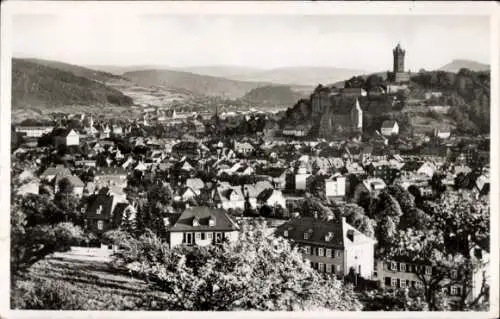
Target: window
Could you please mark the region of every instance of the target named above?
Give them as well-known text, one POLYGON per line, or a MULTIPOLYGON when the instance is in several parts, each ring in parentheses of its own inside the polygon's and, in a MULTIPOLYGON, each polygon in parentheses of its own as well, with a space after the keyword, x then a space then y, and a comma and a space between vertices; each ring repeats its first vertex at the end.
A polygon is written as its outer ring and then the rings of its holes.
POLYGON ((451 295, 454 296, 459 296, 461 295, 461 291, 460 287, 451 287, 451 295))
POLYGON ((397 287, 398 281, 398 279, 396 278, 392 278, 391 281, 391 286, 393 287, 397 287))
POLYGON ((389 277, 385 277, 384 280, 384 285, 386 286, 390 286, 391 284, 391 278, 389 277))
POLYGON ((200 240, 201 238, 201 233, 197 232, 195 234, 195 238, 196 240, 200 240))
POLYGON ((99 206, 96 211, 96 215, 100 215, 102 211, 102 205, 99 205, 99 206))
POLYGON ((400 283, 401 288, 405 288, 406 287, 406 283, 405 280, 401 280, 400 283))
POLYGON ((218 243, 222 243, 223 238, 223 234, 219 232, 215 233, 215 242, 218 243))
POLYGON ((208 232, 206 233, 206 237, 208 240, 212 240, 213 238, 213 233, 212 232, 208 232))
POLYGON ((318 265, 318 269, 320 272, 324 272, 324 266, 326 266, 322 263, 319 263, 318 265))
POLYGON ((339 250, 337 250, 336 253, 337 253, 337 257, 339 257, 340 258, 342 254, 343 253, 339 250))
POLYGON ((378 261, 374 260, 373 269, 375 271, 377 271, 377 262, 378 261))
POLYGON ((406 264, 402 263, 400 263, 400 271, 402 272, 406 272, 406 264))
POLYGON ((305 233, 304 234, 304 240, 308 240, 309 238, 309 233, 307 232, 305 233))
POLYGON ((456 270, 452 270, 451 274, 451 278, 454 279, 458 278, 457 277, 457 271, 456 270))
POLYGON ((415 288, 416 286, 416 282, 415 281, 411 281, 411 287, 415 288))
POLYGON ((326 249, 326 257, 332 258, 330 257, 332 257, 332 250, 330 249, 326 249))
POLYGON ((205 234, 206 235, 203 231, 200 236, 201 238, 201 240, 205 240, 206 238, 205 234))
POLYGON ((390 266, 390 270, 395 271, 397 270, 397 263, 395 262, 391 262, 390 266))
POLYGON ((310 255, 311 253, 311 247, 309 246, 305 246, 305 250, 306 254, 310 255))
POLYGON ((318 256, 324 256, 324 249, 322 248, 318 248, 318 256))
POLYGON ((283 234, 285 236, 283 237, 288 237, 288 232, 286 229, 283 234))
POLYGON ((378 276, 378 274, 375 270, 373 273, 373 277, 377 278, 376 277, 378 276))
POLYGON ((339 273, 340 271, 340 265, 335 265, 335 269, 334 267, 335 273, 339 273))
POLYGON ((332 265, 330 264, 326 264, 326 271, 327 273, 331 273, 332 271, 332 265))
POLYGON ((98 230, 103 230, 103 222, 104 221, 100 220, 97 222, 97 226, 98 230))
POLYGON ((428 275, 432 275, 432 267, 428 266, 426 266, 425 270, 425 274, 428 275))

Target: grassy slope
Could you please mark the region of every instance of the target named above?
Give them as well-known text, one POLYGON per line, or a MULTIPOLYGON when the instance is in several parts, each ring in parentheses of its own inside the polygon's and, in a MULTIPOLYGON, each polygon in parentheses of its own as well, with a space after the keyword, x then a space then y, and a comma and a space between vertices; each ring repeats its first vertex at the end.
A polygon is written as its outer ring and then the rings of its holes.
MULTIPOLYGON (((126 274, 121 274, 109 267, 106 261, 93 258, 81 258, 70 253, 64 253, 48 257, 32 266, 29 271, 27 278, 34 279, 44 279, 61 280, 71 285, 75 293, 82 299, 86 301, 85 308, 88 310, 126 310, 139 309, 146 310, 150 307, 142 303, 146 296, 150 296, 150 300, 159 300, 161 293, 150 290, 144 281, 134 278, 126 274)), ((30 280, 25 279, 17 282, 19 286, 32 285, 30 280)))

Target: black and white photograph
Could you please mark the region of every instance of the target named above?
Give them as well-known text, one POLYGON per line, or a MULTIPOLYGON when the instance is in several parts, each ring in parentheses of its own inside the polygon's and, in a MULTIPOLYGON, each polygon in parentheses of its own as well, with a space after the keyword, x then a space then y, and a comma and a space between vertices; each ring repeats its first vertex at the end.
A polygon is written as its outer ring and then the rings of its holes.
POLYGON ((6 288, 0 317, 15 317, 32 310, 107 311, 142 311, 141 316, 159 312, 240 311, 299 312, 362 312, 416 312, 428 317, 442 312, 490 319, 498 316, 498 137, 494 115, 498 115, 498 4, 459 2, 437 7, 405 2, 393 9, 386 3, 368 5, 310 2, 154 3, 40 2, 31 8, 11 2, 2 4, 1 198, 2 280, 6 288))

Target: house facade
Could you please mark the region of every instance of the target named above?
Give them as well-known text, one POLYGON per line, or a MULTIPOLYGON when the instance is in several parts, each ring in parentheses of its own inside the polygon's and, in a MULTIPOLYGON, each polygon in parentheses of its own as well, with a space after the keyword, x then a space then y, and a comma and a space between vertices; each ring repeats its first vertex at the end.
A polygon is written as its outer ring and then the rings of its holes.
POLYGON ((181 245, 193 245, 206 246, 212 244, 221 244, 226 240, 234 242, 238 239, 239 226, 222 210, 216 208, 200 207, 187 208, 171 225, 168 225, 169 221, 166 222, 169 242, 171 248, 181 245))
POLYGON ((374 248, 376 241, 366 236, 347 223, 343 217, 341 220, 326 220, 315 217, 301 217, 289 221, 280 226, 276 230, 276 235, 290 239, 294 244, 302 248, 304 257, 311 263, 312 267, 316 269, 320 272, 330 273, 342 277, 348 274, 352 271, 365 278, 371 278, 374 262, 374 248))
POLYGON ((381 134, 385 136, 388 136, 395 135, 399 134, 399 126, 397 122, 393 120, 387 120, 383 122, 381 128, 381 134))

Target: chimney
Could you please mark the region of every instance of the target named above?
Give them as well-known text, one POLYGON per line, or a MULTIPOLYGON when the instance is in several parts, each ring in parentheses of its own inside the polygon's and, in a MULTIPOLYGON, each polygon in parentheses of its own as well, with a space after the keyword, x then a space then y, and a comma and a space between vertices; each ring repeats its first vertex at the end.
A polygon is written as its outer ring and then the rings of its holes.
POLYGON ((341 221, 343 224, 346 223, 346 219, 343 215, 341 218, 341 221))
POLYGON ((189 203, 185 203, 185 207, 186 209, 190 208, 190 207, 189 203))

